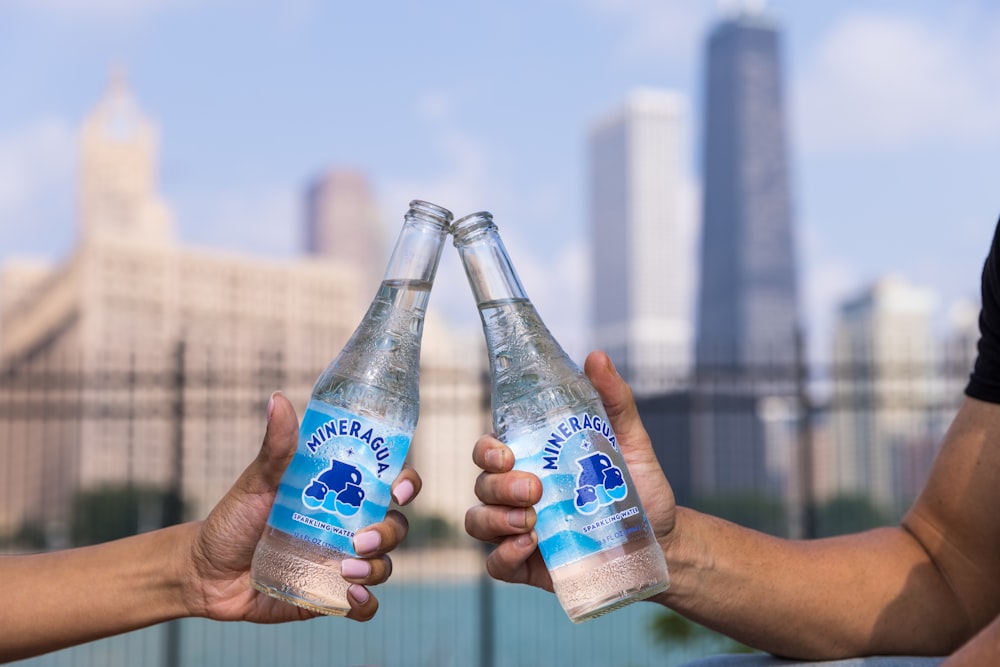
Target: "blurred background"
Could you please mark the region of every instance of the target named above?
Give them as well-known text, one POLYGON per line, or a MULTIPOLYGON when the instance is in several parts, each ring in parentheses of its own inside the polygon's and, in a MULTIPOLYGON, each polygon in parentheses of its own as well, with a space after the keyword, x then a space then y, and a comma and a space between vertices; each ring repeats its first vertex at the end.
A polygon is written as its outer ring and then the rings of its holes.
MULTIPOLYGON (((93 543, 205 515, 250 460, 260 443, 267 397, 282 388, 302 414, 314 379, 349 337, 374 293, 410 199, 426 199, 461 214, 491 210, 528 293, 554 334, 577 362, 596 346, 607 350, 630 382, 678 501, 789 538, 826 535, 896 522, 922 485, 975 358, 980 274, 1000 209, 993 193, 1000 128, 1000 11, 988 1, 618 1, 325 3, 314 0, 9 0, 0 7, 0 550, 14 553, 93 543)), ((668 665, 738 647, 650 605, 636 605, 576 628, 548 594, 487 581, 481 548, 463 535, 463 512, 474 502, 471 446, 489 426, 488 368, 475 306, 453 250, 446 247, 432 297, 421 362, 421 419, 410 455, 426 484, 408 513, 412 528, 374 622, 361 625, 330 618, 284 627, 226 626, 187 620, 35 659, 34 664, 164 664, 533 665, 668 665)))

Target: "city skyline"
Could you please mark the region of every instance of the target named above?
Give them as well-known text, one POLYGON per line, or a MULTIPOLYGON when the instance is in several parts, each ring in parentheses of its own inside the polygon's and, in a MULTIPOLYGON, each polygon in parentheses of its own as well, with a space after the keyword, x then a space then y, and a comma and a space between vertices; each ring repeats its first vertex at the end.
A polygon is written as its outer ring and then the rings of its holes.
MULTIPOLYGON (((9 94, 0 115, 0 259, 25 255, 65 258, 73 241, 74 167, 72 136, 116 65, 124 65, 136 94, 161 128, 163 194, 174 210, 179 237, 187 243, 286 257, 297 252, 304 184, 331 166, 359 167, 371 177, 382 211, 394 212, 415 196, 464 212, 492 209, 528 291, 555 334, 577 357, 590 346, 583 336, 590 283, 584 158, 586 129, 604 110, 620 103, 634 87, 674 89, 689 99, 696 120, 703 97, 701 44, 719 12, 714 3, 544 3, 530 12, 493 2, 474 9, 448 2, 399 7, 394 22, 361 5, 336 14, 318 2, 264 3, 247 8, 230 2, 67 2, 8 2, 0 12, 4 54, 0 83, 9 94)), ((1000 142, 994 33, 1000 30, 1000 10, 985 2, 773 2, 767 5, 787 36, 792 168, 799 220, 803 295, 809 337, 825 357, 837 304, 857 294, 883 273, 895 272, 939 292, 941 309, 958 297, 977 298, 979 273, 998 210, 990 181, 990 162, 1000 142)), ((449 307, 468 326, 479 326, 455 262, 444 261, 433 304, 449 307)), ((697 174, 698 141, 691 141, 690 174, 697 174)))

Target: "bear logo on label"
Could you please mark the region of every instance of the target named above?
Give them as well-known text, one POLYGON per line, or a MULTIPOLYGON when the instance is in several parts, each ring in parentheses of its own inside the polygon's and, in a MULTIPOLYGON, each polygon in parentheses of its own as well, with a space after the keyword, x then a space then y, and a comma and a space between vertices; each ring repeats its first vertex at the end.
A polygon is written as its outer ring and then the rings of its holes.
POLYGON ((625 498, 627 494, 627 489, 621 469, 614 465, 605 454, 598 452, 579 458, 576 462, 581 470, 577 479, 575 506, 580 513, 587 514, 592 514, 602 507, 625 498))
POLYGON ((352 516, 360 510, 365 493, 361 486, 363 475, 356 466, 333 459, 329 468, 318 475, 302 493, 302 503, 310 509, 318 509, 343 516, 352 516))

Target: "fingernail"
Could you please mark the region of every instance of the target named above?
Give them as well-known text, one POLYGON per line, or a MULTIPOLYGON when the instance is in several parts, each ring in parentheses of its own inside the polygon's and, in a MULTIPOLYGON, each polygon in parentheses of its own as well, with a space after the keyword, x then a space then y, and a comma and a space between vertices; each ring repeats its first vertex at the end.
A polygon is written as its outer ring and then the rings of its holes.
POLYGON ((522 547, 525 548, 534 545, 534 531, 520 535, 516 538, 515 543, 518 547, 522 547))
POLYGON ((527 524, 526 520, 527 512, 525 509, 512 509, 507 512, 507 521, 512 527, 519 528, 525 528, 527 524))
POLYGON ((357 584, 353 584, 349 587, 348 592, 358 603, 363 604, 369 600, 370 594, 363 586, 357 584))
POLYGON ((266 421, 269 425, 271 419, 274 407, 275 401, 275 395, 280 392, 273 392, 269 398, 266 409, 266 421))
POLYGON ((514 493, 516 500, 525 502, 529 501, 531 489, 529 479, 517 479, 512 486, 512 492, 514 493))
POLYGON ((614 363, 608 354, 606 357, 609 370, 611 371, 614 376, 619 377, 620 376, 614 363))
POLYGON ((399 505, 404 505, 411 500, 414 494, 414 487, 411 481, 407 479, 401 482, 392 492, 395 502, 399 505))
POLYGON ((353 543, 355 550, 359 555, 375 551, 379 546, 381 542, 381 536, 377 530, 372 530, 355 535, 353 543))
POLYGON ((341 563, 342 576, 345 578, 364 578, 371 574, 371 566, 367 561, 358 559, 344 559, 341 563))
POLYGON ((490 470, 498 470, 502 467, 503 461, 503 456, 501 450, 497 449, 489 449, 485 456, 487 465, 489 466, 490 470))

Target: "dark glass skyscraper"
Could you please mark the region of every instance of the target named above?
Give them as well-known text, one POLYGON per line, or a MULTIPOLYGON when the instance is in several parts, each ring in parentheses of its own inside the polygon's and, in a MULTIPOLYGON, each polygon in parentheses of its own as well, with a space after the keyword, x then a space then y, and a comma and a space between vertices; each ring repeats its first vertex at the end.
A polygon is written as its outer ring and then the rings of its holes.
POLYGON ((762 15, 746 13, 722 22, 710 34, 707 53, 703 155, 703 214, 696 338, 696 369, 700 378, 747 379, 763 366, 792 368, 799 321, 786 136, 786 121, 780 61, 780 33, 774 22, 762 15))

